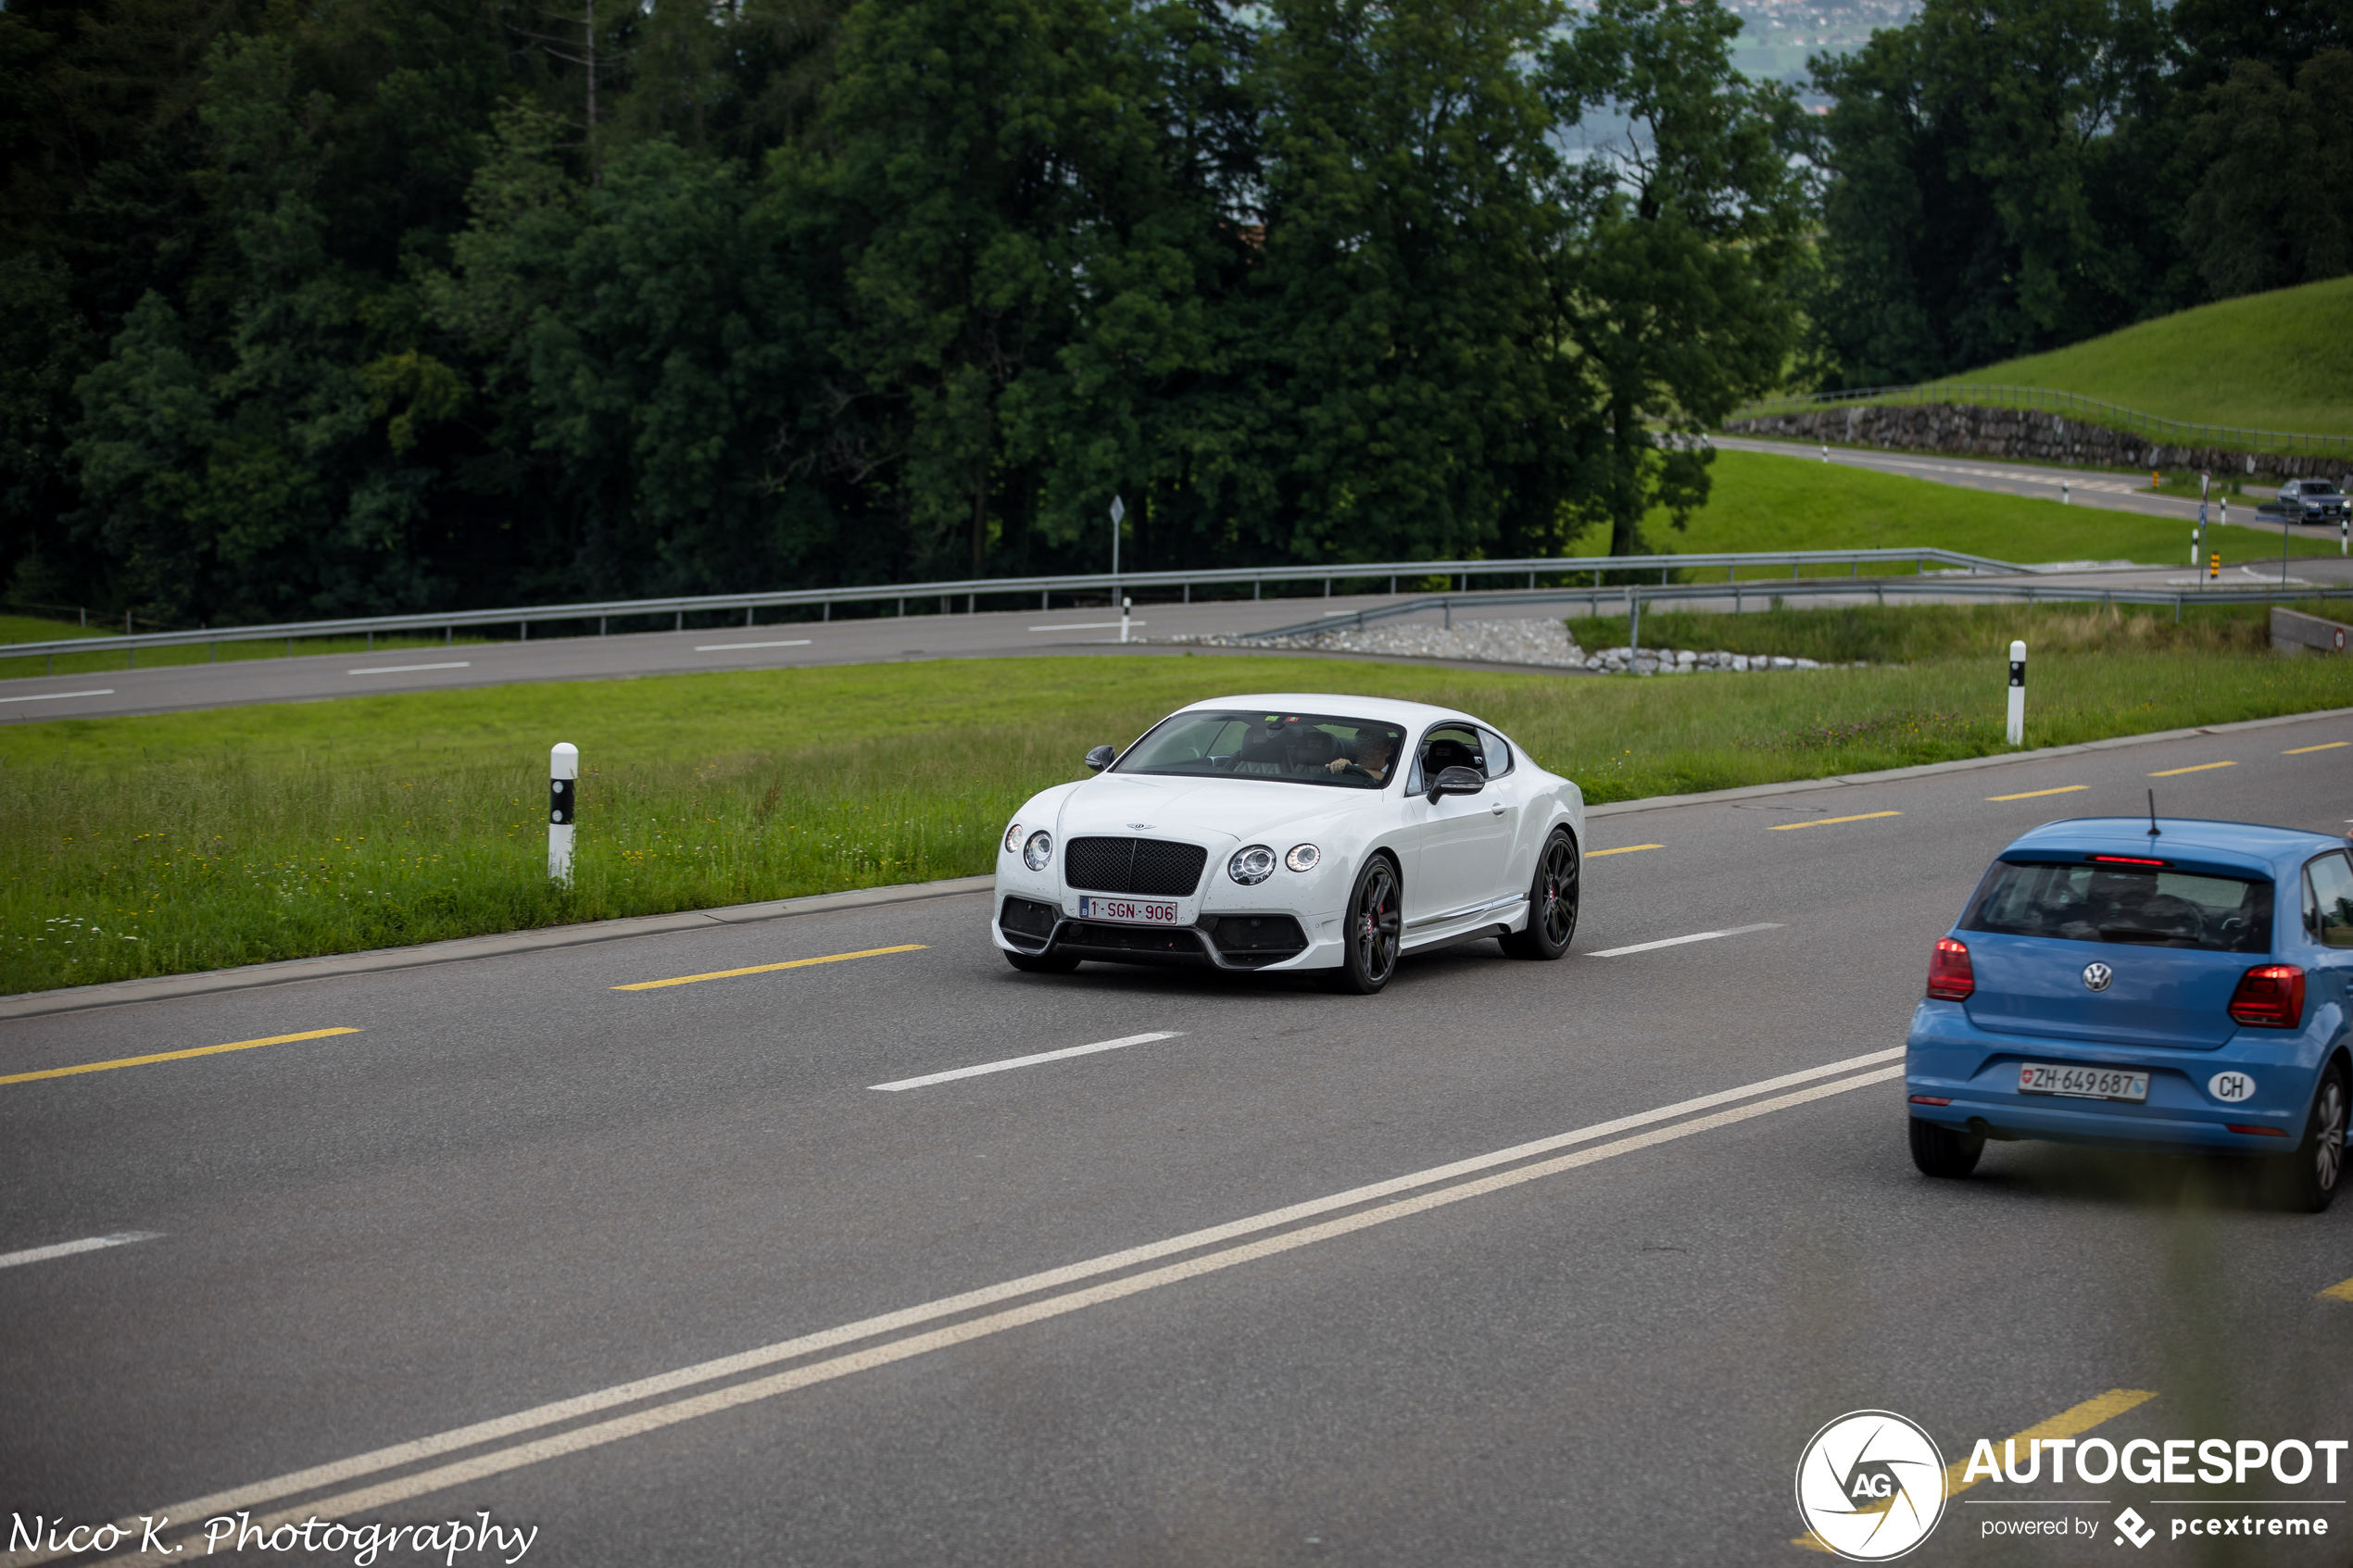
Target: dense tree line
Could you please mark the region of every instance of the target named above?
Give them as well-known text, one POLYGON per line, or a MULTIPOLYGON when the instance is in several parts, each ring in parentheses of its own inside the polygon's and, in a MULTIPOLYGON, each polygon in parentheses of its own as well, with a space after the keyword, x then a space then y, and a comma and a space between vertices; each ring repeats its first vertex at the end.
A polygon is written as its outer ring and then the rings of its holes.
POLYGON ((10 0, 0 27, 0 575, 11 601, 81 603, 175 623, 1100 567, 1113 494, 1126 501, 1124 560, 1143 567, 1554 553, 1593 529, 1625 553, 1659 506, 1678 520, 1706 496, 1706 451, 1685 439, 1791 376, 1906 380, 2088 334, 2193 300, 2345 270, 2343 217, 2282 223, 2347 157, 2342 17, 2244 0, 1931 0, 1919 20, 1819 70, 1837 105, 1824 119, 1730 69, 1737 20, 1707 0, 10 0))
POLYGON ((1098 567, 1114 493, 1127 504, 1126 561, 1144 566, 1553 551, 1596 525, 1629 548, 1651 505, 1688 508, 1705 493, 1704 457, 1660 436, 1695 431, 1776 378, 1795 340, 1790 275, 1808 207, 1795 163, 1806 128, 1788 91, 1740 82, 1727 63, 1737 24, 1711 1, 1611 0, 1573 24, 1554 0, 1150 4, 1150 0, 744 0, 739 7, 518 0, 333 0, 297 10, 248 0, 21 0, 0 17, 7 54, 5 497, 12 599, 111 603, 179 622, 488 602, 1098 567), (1599 157, 1570 156, 1566 131, 1597 113, 1642 129, 1599 157))
POLYGON ((2207 300, 2337 276, 2353 268, 2353 227, 2344 199, 2353 183, 2353 0, 1928 0, 1911 25, 1880 32, 1856 55, 1817 63, 1816 83, 1832 98, 1818 152, 1826 181, 1812 340, 1815 372, 1849 387, 1911 383, 2065 345, 2207 300))

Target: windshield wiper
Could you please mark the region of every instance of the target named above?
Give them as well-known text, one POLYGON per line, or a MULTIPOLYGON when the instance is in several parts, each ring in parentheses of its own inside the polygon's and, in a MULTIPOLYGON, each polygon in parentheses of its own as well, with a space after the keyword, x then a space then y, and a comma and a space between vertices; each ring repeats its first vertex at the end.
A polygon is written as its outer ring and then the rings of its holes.
POLYGON ((2196 939, 2177 933, 2120 926, 2102 926, 2098 928, 2102 940, 2149 945, 2179 944, 2195 947, 2196 939))

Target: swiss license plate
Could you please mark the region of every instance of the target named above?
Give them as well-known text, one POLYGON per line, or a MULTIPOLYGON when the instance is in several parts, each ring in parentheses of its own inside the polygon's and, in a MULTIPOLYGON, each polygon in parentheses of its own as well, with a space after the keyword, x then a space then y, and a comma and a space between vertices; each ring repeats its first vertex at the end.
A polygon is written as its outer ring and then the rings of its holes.
POLYGON ((1178 907, 1172 901, 1110 898, 1082 896, 1079 900, 1079 918, 1119 922, 1172 925, 1178 922, 1178 907))
POLYGON ((2020 1093, 2145 1102, 2149 1078, 2146 1071, 2070 1064, 2021 1062, 2018 1088, 2020 1093))

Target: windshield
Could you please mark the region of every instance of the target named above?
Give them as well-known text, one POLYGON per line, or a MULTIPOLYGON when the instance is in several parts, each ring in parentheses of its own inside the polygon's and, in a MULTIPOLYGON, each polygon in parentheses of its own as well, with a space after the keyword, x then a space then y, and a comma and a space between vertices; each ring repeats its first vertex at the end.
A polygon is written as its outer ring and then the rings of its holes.
POLYGON ((1169 775, 1226 775, 1369 790, 1380 789, 1393 777, 1403 737, 1401 728, 1391 723, 1328 715, 1269 712, 1192 710, 1170 717, 1137 743, 1114 766, 1118 772, 1169 775))
POLYGON ((2268 952, 2271 947, 2271 884, 2267 880, 2091 863, 2052 864, 1998 862, 1987 878, 1962 929, 2092 942, 2123 943, 2244 953, 2268 952))

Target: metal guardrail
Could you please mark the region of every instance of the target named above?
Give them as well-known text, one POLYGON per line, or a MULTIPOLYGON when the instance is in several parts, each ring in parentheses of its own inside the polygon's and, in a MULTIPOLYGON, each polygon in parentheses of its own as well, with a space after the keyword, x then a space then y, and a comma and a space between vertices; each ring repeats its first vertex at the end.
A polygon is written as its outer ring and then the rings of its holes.
POLYGON ((2178 623, 2183 608, 2193 606, 2353 600, 2353 586, 2235 587, 2208 589, 2105 588, 2083 585, 2039 586, 2031 580, 1994 583, 1961 581, 1812 579, 1783 583, 1622 584, 1593 588, 1491 592, 1472 596, 1428 596, 1392 605, 1243 634, 1248 639, 1299 637, 1347 628, 1361 630, 1374 622, 1441 609, 1450 629, 1454 607, 1471 603, 1482 608, 1504 605, 1586 605, 1588 616, 1599 616, 1604 604, 1622 607, 1631 620, 1641 608, 1662 602, 1732 601, 1737 613, 1747 596, 1787 599, 1857 598, 1869 596, 1883 606, 1889 596, 1981 598, 2005 602, 2171 605, 2178 623))
POLYGON ((741 610, 748 627, 761 609, 815 609, 826 620, 835 606, 896 602, 901 616, 910 605, 937 601, 946 614, 960 598, 973 613, 982 599, 1038 596, 1043 611, 1052 596, 1120 595, 1139 588, 1180 589, 1187 603, 1194 588, 1251 586, 1256 598, 1265 585, 1322 582, 1328 598, 1335 583, 1388 581, 1392 594, 1401 580, 1453 577, 1467 591, 1472 577, 1526 577, 1532 590, 1537 578, 1593 574, 1597 587, 1605 574, 1658 570, 1662 575, 1688 567, 1799 567, 1846 564, 1858 576, 1860 566, 1937 565, 1973 572, 2020 573, 2025 567, 1935 547, 1657 556, 1363 563, 991 579, 563 604, 229 627, 0 645, 0 659, 79 653, 128 652, 133 668, 140 649, 206 645, 231 643, 283 640, 291 658, 296 640, 365 635, 371 649, 376 634, 442 630, 449 642, 458 627, 516 625, 526 641, 532 624, 598 622, 603 635, 612 620, 671 615, 678 631, 687 617, 741 610))
POLYGON ((2092 422, 2169 445, 2218 446, 2258 453, 2353 456, 2353 437, 2256 430, 2180 421, 2056 389, 1944 382, 1812 394, 1763 400, 1734 412, 1732 419, 1760 418, 1851 405, 1913 406, 1939 403, 2082 414, 2092 422))

